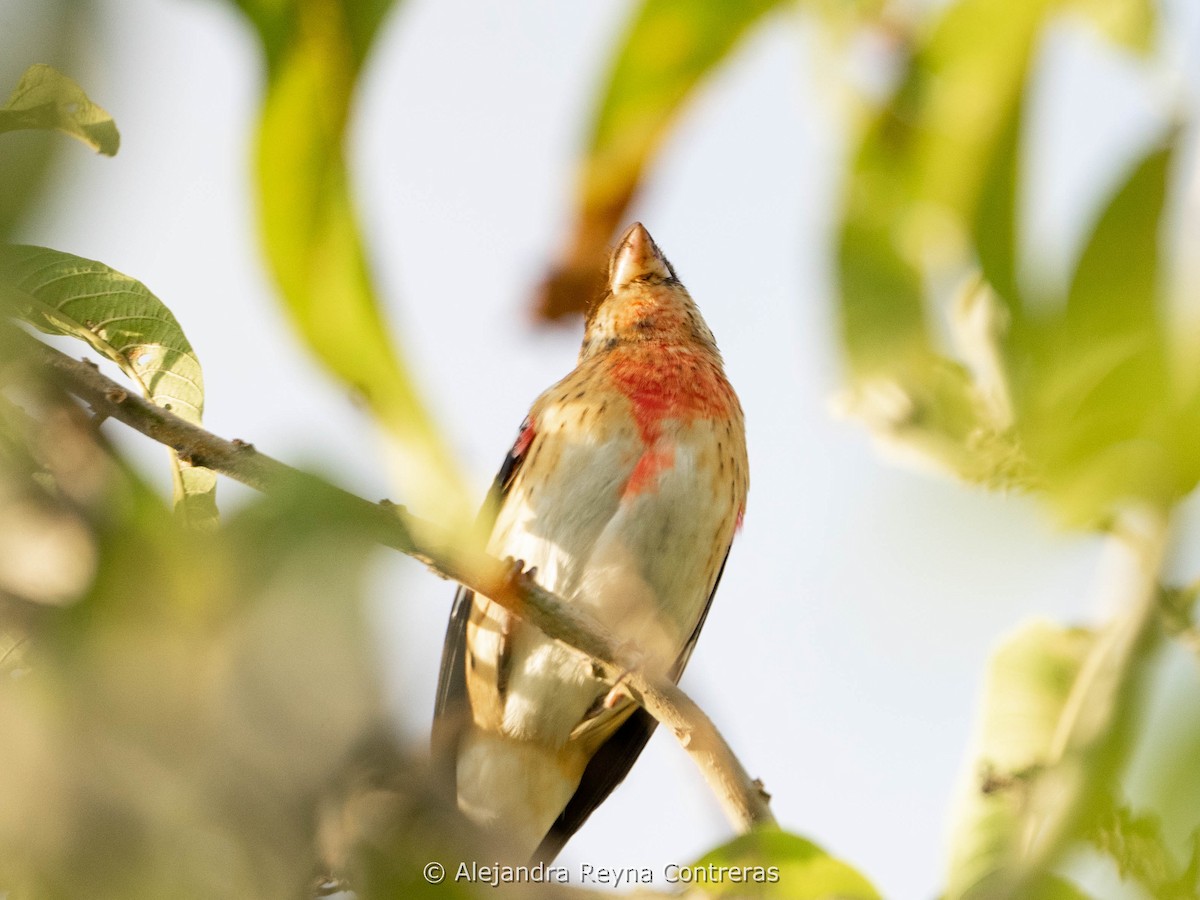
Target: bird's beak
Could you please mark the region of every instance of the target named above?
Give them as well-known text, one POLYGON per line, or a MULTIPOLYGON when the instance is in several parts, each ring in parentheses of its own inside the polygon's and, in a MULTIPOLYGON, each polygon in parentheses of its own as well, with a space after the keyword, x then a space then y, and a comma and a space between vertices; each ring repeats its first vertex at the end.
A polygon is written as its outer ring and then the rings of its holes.
POLYGON ((625 232, 613 254, 610 266, 610 289, 615 293, 636 279, 648 276, 657 276, 665 279, 673 276, 668 263, 646 229, 639 223, 634 223, 625 232))

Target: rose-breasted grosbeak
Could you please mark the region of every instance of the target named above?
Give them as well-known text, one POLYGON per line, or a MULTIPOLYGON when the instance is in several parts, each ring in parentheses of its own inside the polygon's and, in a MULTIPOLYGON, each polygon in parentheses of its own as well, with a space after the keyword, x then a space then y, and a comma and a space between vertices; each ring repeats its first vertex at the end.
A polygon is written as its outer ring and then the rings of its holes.
MULTIPOLYGON (((712 334, 672 268, 641 224, 632 225, 610 259, 609 291, 590 308, 577 368, 536 400, 494 484, 483 514, 495 518, 487 551, 536 567, 536 581, 568 602, 580 604, 618 637, 634 647, 647 670, 678 679, 691 655, 743 514, 749 482, 742 409, 726 375, 712 334)), ((461 588, 456 597, 446 639, 436 706, 434 750, 451 763, 460 806, 470 817, 503 833, 517 852, 548 861, 625 776, 656 726, 652 718, 604 680, 589 658, 547 636, 483 597, 461 588)))

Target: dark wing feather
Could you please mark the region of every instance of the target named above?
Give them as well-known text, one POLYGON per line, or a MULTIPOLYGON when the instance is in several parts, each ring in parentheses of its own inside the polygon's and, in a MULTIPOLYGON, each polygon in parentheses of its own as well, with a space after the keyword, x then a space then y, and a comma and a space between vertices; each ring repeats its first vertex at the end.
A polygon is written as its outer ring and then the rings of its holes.
MULTIPOLYGON (((644 748, 658 722, 640 706, 631 715, 598 750, 586 766, 578 788, 534 854, 534 861, 551 862, 570 838, 625 777, 644 748)), ((678 681, 693 651, 719 585, 729 554, 728 548, 700 618, 669 674, 673 681, 678 681)))
POLYGON ((671 670, 668 676, 677 683, 693 652, 705 623, 726 565, 731 547, 731 544, 726 550, 705 606, 689 638, 671 670))
POLYGON ((448 785, 454 785, 456 748, 460 731, 467 721, 468 710, 465 672, 466 632, 475 592, 460 586, 456 592, 445 637, 436 695, 431 740, 432 757, 435 766, 448 785))
MULTIPOLYGON (((457 738, 468 714, 465 676, 466 632, 475 593, 461 585, 456 592, 446 633, 436 695, 431 745, 435 764, 443 769, 449 784, 453 784, 457 738)), ((479 516, 480 523, 490 528, 527 454, 533 432, 528 417, 522 424, 516 441, 506 457, 491 487, 479 516)))

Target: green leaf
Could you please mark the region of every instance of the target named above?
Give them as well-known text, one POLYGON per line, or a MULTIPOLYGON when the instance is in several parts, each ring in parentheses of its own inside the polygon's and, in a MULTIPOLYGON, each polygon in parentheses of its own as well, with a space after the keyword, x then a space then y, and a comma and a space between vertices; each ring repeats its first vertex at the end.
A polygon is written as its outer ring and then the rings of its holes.
POLYGON ((566 257, 543 287, 539 312, 551 318, 582 311, 598 292, 609 244, 643 178, 645 170, 683 108, 704 78, 714 71, 764 15, 782 5, 784 0, 744 0, 734 3, 714 3, 707 0, 643 0, 613 58, 580 169, 576 215, 566 257))
POLYGON ((451 455, 423 403, 402 356, 391 339, 369 265, 352 198, 344 145, 349 112, 358 75, 380 24, 392 3, 309 0, 245 0, 240 4, 257 27, 269 64, 269 81, 258 134, 257 169, 261 224, 268 263, 293 321, 310 350, 324 366, 360 396, 397 441, 401 485, 411 506, 439 510, 446 521, 467 520, 464 488, 451 455))
MULTIPOLYGON (((1200 686, 1200 670, 1187 655, 1198 648, 1194 643, 1183 653, 1173 648, 1163 655, 1165 664, 1156 677, 1155 710, 1147 713, 1146 722, 1127 776, 1123 780, 1124 793, 1136 810, 1153 812, 1154 829, 1169 850, 1170 856, 1181 863, 1177 885, 1195 896, 1200 895, 1200 832, 1196 813, 1200 806, 1200 768, 1195 764, 1200 757, 1200 710, 1195 700, 1200 686)), ((1138 866, 1151 857, 1126 858, 1125 864, 1138 866)), ((1122 837, 1118 843, 1132 850, 1137 843, 1122 837)))
POLYGON ((899 90, 868 127, 858 149, 847 188, 838 253, 843 343, 856 372, 887 366, 923 351, 932 343, 924 316, 923 280, 927 271, 964 263, 966 239, 975 220, 988 177, 1014 133, 1019 104, 1036 41, 1048 18, 1064 0, 976 0, 951 6, 912 59, 899 90))
MULTIPOLYGON (((14 315, 44 332, 82 339, 122 369, 148 399, 192 423, 200 425, 203 411, 203 381, 199 361, 173 314, 143 284, 98 262, 42 247, 7 245, 0 247, 0 287, 12 295, 14 315)), ((171 451, 177 507, 191 525, 206 527, 216 522, 215 473, 189 464, 171 451)))
POLYGON ((92 102, 76 82, 47 65, 37 64, 26 70, 7 102, 0 110, 0 132, 30 129, 57 130, 77 138, 100 153, 111 156, 116 154, 120 141, 118 130, 111 116, 102 108, 92 102))
POLYGON ((1128 806, 1119 806, 1100 818, 1087 836, 1096 848, 1113 860, 1122 879, 1138 881, 1157 900, 1198 900, 1197 872, 1177 864, 1159 818, 1151 814, 1136 815, 1128 806))
POLYGON ((644 0, 616 54, 589 141, 583 188, 586 209, 609 207, 617 199, 628 196, 647 157, 663 137, 675 115, 701 79, 720 63, 763 15, 782 4, 780 0, 754 0, 733 4, 715 4, 694 0, 644 0))
POLYGON ((314 831, 335 786, 369 778, 349 766, 361 749, 386 743, 363 599, 364 579, 373 550, 369 539, 317 496, 274 495, 257 499, 216 531, 196 533, 168 514, 155 494, 135 487, 91 514, 102 565, 84 597, 35 621, 25 677, 0 682, 0 794, 0 881, 13 895, 131 900, 311 896, 310 883, 319 865, 314 831))
POLYGON ((1005 304, 1010 314, 1021 310, 1021 297, 1018 282, 1018 262, 1017 258, 1019 190, 1021 170, 1021 137, 1024 103, 1019 101, 1013 108, 996 144, 984 178, 979 203, 973 220, 973 234, 975 249, 984 277, 1005 304))
MULTIPOLYGON (((1001 307, 1015 292, 1014 234, 1015 176, 1021 97, 1038 37, 1047 20, 1067 0, 974 0, 951 5, 913 54, 896 93, 865 126, 846 186, 836 252, 841 340, 853 377, 847 394, 856 398, 881 393, 873 386, 882 385, 920 415, 904 417, 902 433, 888 415, 884 430, 908 445, 904 448, 968 481, 997 486, 1028 480, 1023 454, 1010 435, 1010 418, 1005 384, 979 385, 978 376, 947 378, 946 373, 964 369, 945 355, 930 321, 927 283, 971 264, 967 252, 972 236, 988 277, 998 289, 990 304, 997 307, 984 342, 991 374, 1007 371, 996 351, 1010 318, 1001 307)), ((878 435, 880 416, 867 409, 866 422, 878 435)))
POLYGON ((908 360, 896 360, 889 372, 859 376, 851 387, 838 394, 835 407, 839 413, 858 419, 869 429, 880 451, 891 459, 958 478, 970 483, 983 483, 997 488, 1025 483, 1025 466, 1020 454, 999 423, 999 405, 983 384, 961 365, 932 353, 914 354, 908 360))
MULTIPOLYGON (((945 900, 989 895, 987 891, 996 889, 996 881, 1017 859, 1022 838, 1016 828, 1031 796, 1033 783, 1049 759, 1064 708, 1081 667, 1096 641, 1092 631, 1069 629, 1037 621, 1022 628, 996 651, 989 665, 981 705, 981 716, 969 758, 967 780, 951 819, 948 833, 952 836, 945 900)), ((994 896, 1008 896, 999 890, 994 896)))
MULTIPOLYGON (((842 230, 837 259, 841 281, 840 308, 842 336, 847 356, 857 371, 862 372, 897 364, 907 359, 927 356, 932 348, 925 316, 922 277, 917 265, 905 257, 889 236, 890 226, 864 210, 862 215, 852 214, 842 230)), ((848 205, 870 204, 872 200, 851 198, 848 205)))
POLYGON ((1043 472, 1045 483, 1064 519, 1079 524, 1104 523, 1117 506, 1134 499, 1164 508, 1192 489, 1200 475, 1200 464, 1194 456, 1197 435, 1188 434, 1183 386, 1177 383, 1170 366, 1166 326, 1159 314, 1161 291, 1159 234, 1175 143, 1173 136, 1164 147, 1155 147, 1132 171, 1103 209, 1083 251, 1062 313, 1031 318, 1015 331, 1009 349, 1023 375, 1016 392, 1023 443, 1043 472))
POLYGON ((1152 0, 1076 0, 1075 9, 1090 20, 1094 26, 1112 42, 1129 50, 1146 56, 1153 49, 1155 36, 1158 25, 1158 5, 1152 0))
POLYGON ((711 897, 770 898, 777 900, 878 900, 879 894, 863 876, 847 864, 831 856, 815 844, 801 837, 777 830, 764 829, 745 834, 714 850, 680 872, 680 883, 694 887, 711 897), (734 876, 716 871, 727 866, 740 875, 734 876))
MULTIPOLYGON (((11 239, 14 229, 45 195, 59 170, 56 164, 60 154, 77 151, 52 131, 34 130, 0 136, 0 242, 11 239)), ((18 52, 26 59, 70 60, 79 58, 84 44, 95 37, 88 29, 75 27, 81 17, 78 0, 41 0, 36 4, 26 4, 21 12, 6 17, 0 32, 0 43, 7 59, 14 61, 18 52)), ((16 82, 0 84, 0 106, 16 82)))
POLYGON ((1154 149, 1136 166, 1102 212, 1082 254, 1068 295, 1068 319, 1082 334, 1135 333, 1155 326, 1160 275, 1159 231, 1175 143, 1173 136, 1165 145, 1154 149))
MULTIPOLYGON (((1046 488, 1066 522, 1085 527, 1103 526, 1119 504, 1130 499, 1168 505, 1197 483, 1200 431, 1194 428, 1200 403, 1173 382, 1159 309, 1158 229, 1171 155, 1166 149, 1147 159, 1105 212, 1083 256, 1062 316, 1055 312, 1053 300, 1019 285, 1017 252, 1023 94, 1040 34, 1056 14, 1082 10, 1095 17, 1111 7, 1085 0, 973 0, 952 5, 914 55, 898 92, 866 129, 846 191, 838 254, 842 343, 857 383, 890 379, 906 397, 929 396, 942 360, 938 334, 928 323, 927 286, 972 263, 970 248, 998 302, 992 371, 1002 373, 1011 407, 1011 431, 957 416, 980 386, 967 382, 964 397, 942 394, 950 406, 930 421, 960 421, 962 428, 939 430, 942 437, 964 434, 957 455, 978 461, 954 466, 959 473, 984 472, 973 480, 1002 485, 1006 480, 985 476, 989 464, 976 450, 992 444, 1021 462, 1022 482, 1046 488)), ((1135 15, 1115 32, 1125 40, 1136 39, 1135 15)), ((953 460, 956 449, 942 441, 939 456, 953 460)))
MULTIPOLYGON (((964 896, 965 900, 999 900, 1004 897, 1013 900, 1091 900, 1089 896, 1072 883, 1054 874, 1048 874, 1040 877, 1030 884, 1021 886, 1017 892, 1012 892, 1010 888, 995 880, 986 881, 977 885, 964 896)), ((949 900, 953 895, 947 894, 943 900, 949 900)))
POLYGON ((19 673, 23 665, 27 638, 18 632, 2 631, 0 635, 0 678, 11 678, 19 673))
POLYGON ((913 347, 929 344, 922 311, 921 281, 926 270, 963 260, 963 237, 973 229, 989 279, 1007 300, 1010 293, 1013 237, 1009 224, 1014 217, 1021 99, 1034 49, 1046 23, 1068 0, 976 0, 951 6, 924 45, 915 52, 898 92, 869 125, 859 146, 846 196, 839 256, 842 291, 844 340, 853 362, 905 357, 913 347))
POLYGON ((819 16, 823 24, 838 38, 853 35, 859 27, 879 22, 885 26, 897 22, 887 13, 888 5, 887 0, 802 0, 802 8, 819 16))
MULTIPOLYGON (((258 30, 271 69, 283 61, 297 40, 296 28, 304 27, 305 5, 311 5, 311 0, 231 0, 234 4, 244 12, 258 30)), ((336 0, 327 4, 346 32, 353 63, 357 68, 364 62, 379 26, 395 4, 395 0, 336 0)))

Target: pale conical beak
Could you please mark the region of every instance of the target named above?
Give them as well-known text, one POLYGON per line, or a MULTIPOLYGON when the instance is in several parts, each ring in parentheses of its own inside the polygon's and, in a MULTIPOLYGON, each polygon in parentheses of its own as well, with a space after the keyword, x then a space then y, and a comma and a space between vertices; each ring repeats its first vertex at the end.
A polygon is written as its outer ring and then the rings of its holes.
POLYGON ((673 274, 668 263, 646 229, 639 223, 634 223, 624 234, 613 254, 610 266, 610 290, 616 292, 638 278, 649 276, 655 276, 666 279, 672 278, 673 274))

